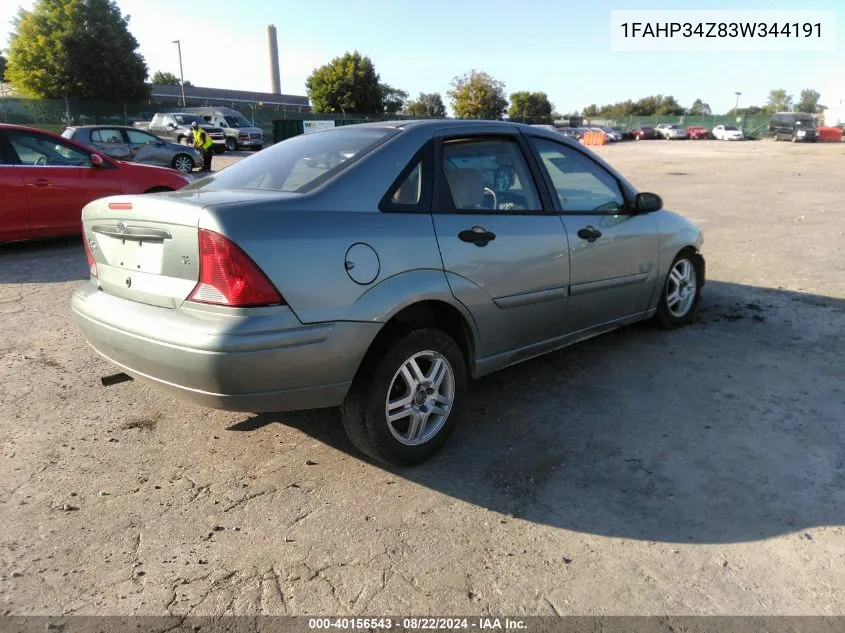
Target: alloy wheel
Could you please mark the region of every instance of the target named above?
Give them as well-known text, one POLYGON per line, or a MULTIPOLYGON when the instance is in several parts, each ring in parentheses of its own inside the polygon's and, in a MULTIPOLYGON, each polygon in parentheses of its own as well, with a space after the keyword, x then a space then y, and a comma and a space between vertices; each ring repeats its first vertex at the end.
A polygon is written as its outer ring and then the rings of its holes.
POLYGON ((697 278, 695 268, 689 259, 680 259, 674 265, 668 276, 668 282, 666 286, 666 305, 672 316, 676 318, 682 318, 687 315, 694 304, 697 290, 697 278))
POLYGON ((400 367, 391 380, 385 404, 385 413, 388 427, 393 437, 401 443, 410 446, 422 445, 434 438, 447 421, 455 399, 455 377, 453 368, 444 356, 434 351, 422 351, 407 359, 400 367))

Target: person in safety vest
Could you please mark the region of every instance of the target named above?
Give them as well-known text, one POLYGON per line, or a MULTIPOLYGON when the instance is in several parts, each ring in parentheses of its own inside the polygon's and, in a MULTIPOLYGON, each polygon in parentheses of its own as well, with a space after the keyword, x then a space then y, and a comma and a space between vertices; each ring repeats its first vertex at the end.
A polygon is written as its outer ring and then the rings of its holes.
POLYGON ((193 137, 193 145, 203 153, 203 165, 200 171, 211 171, 212 152, 213 142, 206 132, 198 126, 195 120, 191 125, 193 137))

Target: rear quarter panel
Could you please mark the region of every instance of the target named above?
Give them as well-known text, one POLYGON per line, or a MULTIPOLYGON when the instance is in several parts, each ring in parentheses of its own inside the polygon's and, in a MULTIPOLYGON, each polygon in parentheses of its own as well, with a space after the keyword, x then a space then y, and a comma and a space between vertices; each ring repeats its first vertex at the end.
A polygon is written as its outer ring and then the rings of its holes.
POLYGON ((428 214, 383 214, 378 212, 302 211, 265 209, 259 210, 240 209, 235 213, 231 207, 224 213, 214 213, 214 217, 201 220, 200 226, 223 233, 232 239, 249 255, 271 280, 303 323, 338 321, 386 321, 399 309, 412 301, 427 298, 452 298, 443 270, 431 219, 428 214), (354 281, 355 270, 346 271, 347 252, 355 244, 370 246, 377 259, 376 278, 367 284, 354 281))

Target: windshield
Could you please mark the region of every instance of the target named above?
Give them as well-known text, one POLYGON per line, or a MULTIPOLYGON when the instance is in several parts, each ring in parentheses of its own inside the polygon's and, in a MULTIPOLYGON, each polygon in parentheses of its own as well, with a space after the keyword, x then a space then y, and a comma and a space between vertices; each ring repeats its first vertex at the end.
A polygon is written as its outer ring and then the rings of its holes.
POLYGON ((237 116, 225 116, 224 118, 226 122, 229 127, 239 128, 248 127, 252 127, 252 124, 244 117, 239 115, 237 116))
POLYGON ((183 189, 188 190, 247 189, 305 193, 344 169, 351 158, 363 156, 396 132, 395 128, 379 127, 360 127, 353 125, 338 129, 296 136, 276 144, 250 157, 228 167, 183 189))
POLYGON ((734 126, 726 126, 723 128, 727 131, 739 131, 737 130, 739 129, 734 126))
POLYGON ((207 123, 203 118, 197 115, 185 114, 178 114, 174 116, 175 120, 180 124, 186 125, 190 125, 192 122, 196 122, 201 125, 207 123))

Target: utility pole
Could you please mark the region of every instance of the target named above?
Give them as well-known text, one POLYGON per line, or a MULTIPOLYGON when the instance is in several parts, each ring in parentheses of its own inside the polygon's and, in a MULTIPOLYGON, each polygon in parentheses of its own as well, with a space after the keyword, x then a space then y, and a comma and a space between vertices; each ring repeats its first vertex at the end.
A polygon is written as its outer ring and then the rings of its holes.
POLYGON ((177 45, 179 60, 180 74, 180 78, 182 101, 182 108, 186 107, 184 84, 183 68, 182 64, 181 47, 181 43, 179 39, 171 41, 177 45))
POLYGON ((738 92, 735 92, 736 97, 735 112, 735 116, 739 116, 738 106, 739 100, 739 98, 742 93, 737 91, 738 92))

